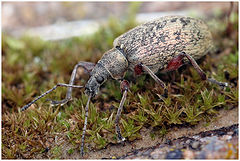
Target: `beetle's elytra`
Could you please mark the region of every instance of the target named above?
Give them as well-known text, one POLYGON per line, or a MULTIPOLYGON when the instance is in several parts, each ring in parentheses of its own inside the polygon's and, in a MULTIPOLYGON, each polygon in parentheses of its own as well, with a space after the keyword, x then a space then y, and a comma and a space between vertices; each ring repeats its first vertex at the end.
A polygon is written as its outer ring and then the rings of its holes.
POLYGON ((126 57, 129 63, 129 69, 133 70, 134 66, 141 62, 149 67, 154 73, 164 68, 173 57, 184 51, 186 53, 190 55, 195 59, 198 59, 205 55, 208 51, 212 49, 213 45, 211 33, 205 23, 201 20, 188 17, 174 16, 167 16, 154 21, 149 22, 141 25, 129 31, 115 39, 114 43, 114 47, 119 47, 126 53, 126 57))
POLYGON ((228 86, 228 84, 223 82, 219 82, 211 78, 207 78, 205 74, 197 64, 195 60, 200 58, 213 49, 213 42, 211 34, 206 24, 201 20, 188 17, 178 16, 167 16, 143 24, 136 27, 123 34, 114 40, 113 48, 105 53, 99 61, 95 64, 88 62, 80 62, 75 66, 70 79, 69 84, 58 84, 54 87, 41 95, 25 106, 21 109, 22 111, 26 109, 32 104, 47 94, 54 90, 59 86, 63 86, 68 87, 66 98, 60 101, 51 100, 52 105, 64 104, 72 99, 72 88, 82 88, 85 86, 78 86, 74 85, 74 82, 78 68, 81 67, 90 73, 90 77, 85 87, 85 92, 89 97, 85 110, 86 110, 85 120, 83 130, 81 149, 81 153, 83 156, 84 139, 86 130, 88 113, 89 100, 97 94, 101 85, 110 78, 118 80, 122 83, 120 87, 123 94, 118 110, 115 122, 117 138, 119 142, 126 140, 121 134, 119 124, 119 120, 125 99, 126 99, 129 83, 124 78, 125 72, 129 70, 133 71, 137 75, 144 73, 150 74, 152 78, 164 88, 165 97, 168 93, 164 82, 159 79, 155 74, 158 70, 167 71, 175 70, 187 62, 190 62, 197 71, 203 80, 207 80, 213 83, 215 83, 221 86, 228 86))

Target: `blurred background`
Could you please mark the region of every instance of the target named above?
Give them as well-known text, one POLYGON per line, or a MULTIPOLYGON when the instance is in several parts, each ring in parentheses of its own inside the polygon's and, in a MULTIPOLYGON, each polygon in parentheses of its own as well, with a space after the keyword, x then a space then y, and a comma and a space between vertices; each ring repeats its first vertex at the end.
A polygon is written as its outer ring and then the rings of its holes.
MULTIPOLYGON (((73 36, 80 36, 83 34, 88 34, 97 30, 99 22, 104 22, 110 17, 116 17, 120 20, 129 15, 129 12, 132 12, 131 7, 133 7, 132 2, 2 2, 2 31, 18 37, 26 33, 39 36, 47 40, 61 39, 73 36)), ((205 17, 212 18, 220 14, 225 13, 227 14, 230 9, 231 3, 229 2, 156 2, 145 2, 139 3, 133 2, 137 5, 136 16, 138 22, 148 21, 155 18, 166 15, 191 15, 196 17, 207 18, 205 17)), ((233 10, 237 10, 237 5, 236 3, 233 10)))

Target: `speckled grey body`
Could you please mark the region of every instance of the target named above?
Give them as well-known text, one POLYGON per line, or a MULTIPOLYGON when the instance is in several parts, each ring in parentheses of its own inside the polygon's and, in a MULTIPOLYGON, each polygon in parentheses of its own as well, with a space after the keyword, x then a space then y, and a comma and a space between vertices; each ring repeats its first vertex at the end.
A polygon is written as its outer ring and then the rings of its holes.
MULTIPOLYGON (((113 44, 114 48, 104 54, 102 58, 98 62, 96 66, 93 70, 91 74, 91 78, 86 85, 86 94, 92 93, 94 95, 99 91, 95 88, 98 88, 106 79, 102 82, 96 85, 96 81, 90 80, 100 75, 105 75, 105 78, 111 77, 114 79, 123 79, 125 72, 128 70, 134 71, 134 67, 140 63, 144 64, 149 68, 155 73, 160 70, 163 70, 168 65, 169 61, 182 52, 187 53, 195 59, 199 59, 205 55, 213 49, 213 45, 212 36, 206 24, 201 20, 188 17, 178 16, 167 16, 156 20, 145 23, 136 27, 132 29, 115 39, 113 44), (106 69, 102 70, 102 67, 106 69)), ((188 61, 185 57, 184 61, 188 61)))
POLYGON ((114 43, 114 47, 118 46, 123 49, 126 54, 127 59, 129 63, 129 69, 133 70, 134 66, 141 62, 146 65, 155 73, 159 70, 165 68, 170 60, 175 56, 182 52, 188 53, 190 55, 195 59, 198 59, 205 55, 213 46, 211 34, 204 22, 198 19, 188 17, 176 16, 166 16, 154 21, 148 22, 137 27, 129 31, 115 39, 114 43))

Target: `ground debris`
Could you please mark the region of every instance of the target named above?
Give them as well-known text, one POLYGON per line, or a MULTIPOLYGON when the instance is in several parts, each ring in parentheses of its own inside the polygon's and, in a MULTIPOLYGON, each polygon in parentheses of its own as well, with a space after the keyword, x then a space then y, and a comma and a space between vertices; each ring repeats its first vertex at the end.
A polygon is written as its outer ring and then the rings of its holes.
POLYGON ((165 144, 167 143, 157 145, 152 147, 144 148, 130 152, 125 155, 116 159, 238 159, 238 124, 236 124, 227 127, 223 127, 219 129, 202 132, 193 136, 179 138, 171 140, 171 144, 165 144))

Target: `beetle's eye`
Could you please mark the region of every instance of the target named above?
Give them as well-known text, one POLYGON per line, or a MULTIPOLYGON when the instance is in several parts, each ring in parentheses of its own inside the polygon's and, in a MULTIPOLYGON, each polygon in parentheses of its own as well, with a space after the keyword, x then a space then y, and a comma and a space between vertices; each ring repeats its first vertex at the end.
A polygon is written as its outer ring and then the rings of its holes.
POLYGON ((101 84, 104 80, 105 79, 101 76, 97 76, 96 79, 99 84, 101 84))

